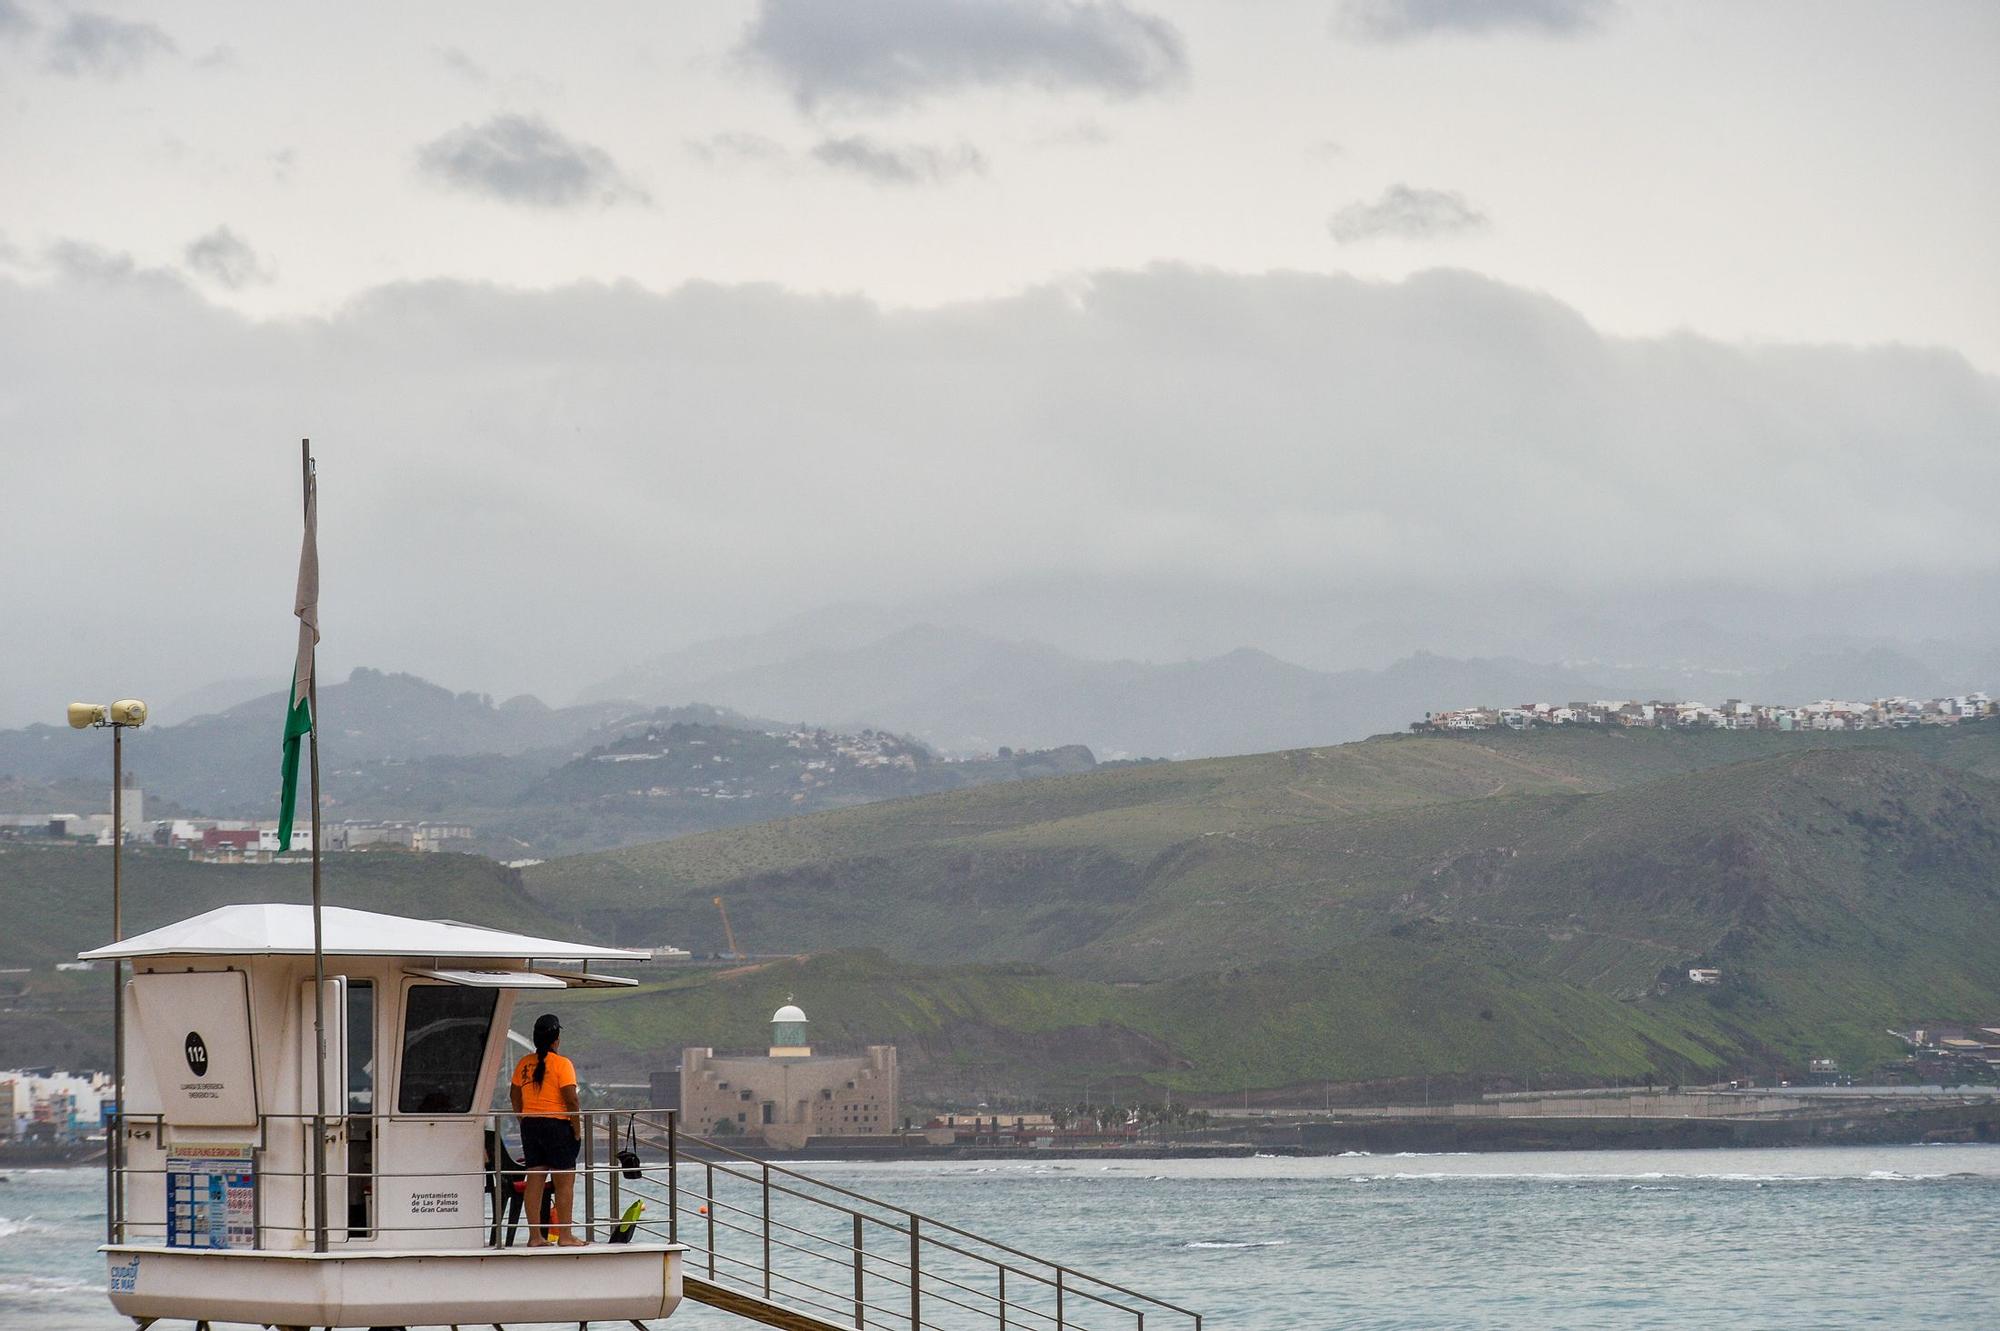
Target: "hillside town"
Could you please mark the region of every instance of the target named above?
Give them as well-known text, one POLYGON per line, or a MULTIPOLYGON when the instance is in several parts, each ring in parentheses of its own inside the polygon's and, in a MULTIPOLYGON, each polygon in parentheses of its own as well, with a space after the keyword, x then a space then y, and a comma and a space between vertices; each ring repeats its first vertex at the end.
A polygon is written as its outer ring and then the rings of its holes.
MULTIPOLYGON (((128 778, 122 797, 126 845, 152 845, 181 852, 193 860, 217 863, 265 863, 287 853, 278 846, 278 821, 188 817, 146 818, 146 791, 128 778)), ((325 851, 335 852, 377 849, 433 852, 468 849, 475 831, 469 824, 445 821, 342 821, 321 824, 325 851)), ((76 813, 53 809, 43 812, 0 815, 0 840, 28 840, 108 847, 113 836, 111 812, 76 813)), ((305 854, 311 850, 311 828, 303 824, 294 827, 289 854, 305 854)))
POLYGON ((1419 734, 1579 725, 1688 730, 1848 731, 1946 726, 1995 718, 1997 705, 1984 691, 1957 696, 1923 699, 1894 696, 1863 702, 1825 700, 1803 705, 1767 704, 1728 699, 1717 705, 1691 701, 1575 701, 1564 703, 1522 703, 1512 706, 1478 706, 1426 713, 1425 719, 1410 724, 1419 734))
MULTIPOLYGON (((179 818, 152 825, 152 844, 186 852, 190 859, 218 863, 264 863, 285 853, 279 846, 277 821, 179 818)), ((327 852, 391 849, 428 853, 467 849, 474 833, 470 824, 450 822, 345 820, 321 825, 327 852)), ((311 850, 312 832, 308 826, 294 826, 289 854, 305 854, 311 850)))
POLYGON ((995 754, 958 758, 942 757, 917 741, 876 729, 845 732, 813 727, 755 729, 684 722, 649 726, 589 752, 550 773, 531 793, 535 800, 573 805, 617 800, 654 806, 711 801, 755 804, 770 816, 837 803, 918 794, 997 780, 1089 770, 1096 760, 1082 745, 1034 752, 1002 748, 995 754))
POLYGON ((801 804, 814 788, 842 776, 873 770, 913 772, 921 765, 937 761, 922 747, 902 737, 872 729, 850 734, 806 727, 758 731, 679 723, 664 727, 652 727, 585 755, 587 763, 611 765, 645 764, 644 770, 661 774, 640 784, 616 782, 650 798, 675 797, 721 800, 751 799, 780 793, 801 804))

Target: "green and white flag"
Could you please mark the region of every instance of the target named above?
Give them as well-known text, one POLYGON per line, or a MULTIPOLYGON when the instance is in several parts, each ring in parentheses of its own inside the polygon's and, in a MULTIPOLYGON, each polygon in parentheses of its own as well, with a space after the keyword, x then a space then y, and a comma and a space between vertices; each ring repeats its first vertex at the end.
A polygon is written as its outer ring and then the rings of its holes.
POLYGON ((316 543, 316 519, 317 499, 316 478, 309 473, 306 478, 305 521, 295 601, 295 616, 300 620, 298 644, 283 736, 282 789, 278 841, 281 852, 290 851, 302 738, 315 728, 310 702, 316 645, 319 640, 318 619, 319 574, 316 543))

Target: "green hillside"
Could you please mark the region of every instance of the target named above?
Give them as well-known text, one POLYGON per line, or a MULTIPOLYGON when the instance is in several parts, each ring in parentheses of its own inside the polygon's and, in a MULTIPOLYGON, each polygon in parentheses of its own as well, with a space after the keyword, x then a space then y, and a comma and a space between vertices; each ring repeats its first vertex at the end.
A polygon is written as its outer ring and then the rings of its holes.
MULTIPOLYGON (((1182 763, 1148 764, 852 808, 549 862, 529 870, 528 889, 578 923, 630 941, 670 938, 702 952, 725 944, 709 897, 725 893, 740 939, 755 952, 879 946, 928 959, 1047 960, 1088 943, 1132 912, 1169 879, 1199 891, 1202 866, 1226 859, 1223 884, 1237 874, 1261 892, 1325 877, 1277 833, 1373 835, 1388 845, 1435 836, 1454 847, 1481 818, 1536 819, 1546 810, 1507 802, 1525 797, 1601 793, 1770 755, 1857 751, 1900 755, 1963 772, 2000 775, 2000 726, 1832 736, 1572 729, 1456 738, 1387 737, 1344 746, 1182 763), (1429 814, 1381 823, 1369 819, 1479 800, 1435 827, 1429 814), (1247 866, 1260 855, 1274 858, 1263 870, 1247 866)), ((1341 846, 1340 880, 1353 879, 1356 847, 1341 846)))
MULTIPOLYGON (((741 940, 756 952, 876 949, 872 971, 821 957, 786 977, 849 1037, 907 1041, 938 1076, 978 1051, 996 1084, 1024 1084, 1097 1067, 1192 1093, 1433 1074, 1665 1079, 1828 1054, 1864 1067, 1895 1052, 1884 1027, 1925 1016, 2000 1016, 2000 955, 1987 944, 2000 895, 2000 783, 2000 727, 1951 732, 1823 736, 1585 732, 1375 741, 1332 749, 1139 767, 886 804, 538 866, 528 890, 604 936, 720 947, 710 895, 725 894, 741 940), (1724 969, 1722 988, 1690 989, 1684 975, 1696 963, 1724 969)), ((609 999, 606 1055, 627 1066, 657 1062, 680 1041, 755 1044, 772 985, 759 973, 609 999)))
POLYGON ((1538 974, 1471 937, 1424 930, 1358 941, 1312 961, 1134 987, 1065 976, 1028 966, 928 967, 869 951, 837 953, 558 999, 566 1014, 568 1048, 600 1079, 636 1078, 673 1067, 685 1045, 752 1050, 767 1042, 769 1011, 793 997, 813 1015, 813 1041, 824 1049, 853 1049, 868 1043, 896 1043, 914 1095, 963 1101, 1075 1095, 1090 1084, 1142 1094, 1215 1095, 1242 1090, 1428 1076, 1521 1084, 1655 1077, 1670 1081, 1711 1077, 1727 1066, 1735 1040, 1701 1007, 1655 1011, 1538 974))

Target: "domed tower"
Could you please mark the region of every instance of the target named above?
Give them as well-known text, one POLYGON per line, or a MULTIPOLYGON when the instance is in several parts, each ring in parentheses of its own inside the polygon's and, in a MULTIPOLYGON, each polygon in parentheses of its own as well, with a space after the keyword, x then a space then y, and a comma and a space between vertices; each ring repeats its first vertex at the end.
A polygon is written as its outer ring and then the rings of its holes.
POLYGON ((801 1008, 789 1002, 771 1016, 772 1036, 769 1056, 773 1058, 810 1058, 811 1054, 806 1031, 808 1018, 801 1008))

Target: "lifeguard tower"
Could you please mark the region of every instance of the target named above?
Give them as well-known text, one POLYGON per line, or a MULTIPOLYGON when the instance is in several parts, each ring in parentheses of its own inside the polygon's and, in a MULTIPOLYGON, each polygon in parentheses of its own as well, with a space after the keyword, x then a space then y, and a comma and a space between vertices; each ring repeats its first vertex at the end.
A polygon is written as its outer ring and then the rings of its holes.
POLYGON ((919 1331, 992 1326, 1079 1331, 1200 1326, 1200 1315, 683 1132, 671 1110, 588 1113, 576 1207, 589 1247, 515 1247, 520 1169, 507 1149, 512 1116, 491 1107, 509 1056, 509 1020, 521 992, 633 984, 595 969, 648 953, 332 907, 323 910, 317 956, 311 907, 301 905, 231 905, 80 955, 132 964, 124 990, 126 1091, 108 1150, 106 1259, 110 1302, 142 1328, 162 1319, 304 1328, 643 1322, 670 1316, 685 1296, 786 1331, 882 1327, 919 1331), (629 1228, 613 1224, 637 1200, 646 1214, 629 1228))
POLYGON ((324 910, 327 1109, 323 1190, 310 1176, 316 1097, 313 932, 308 906, 257 904, 225 907, 84 955, 90 960, 128 959, 127 1083, 110 1201, 109 1288, 114 1307, 137 1320, 180 1318, 287 1326, 386 1325, 647 1319, 669 1316, 681 1297, 681 1248, 669 1243, 602 1244, 587 1248, 495 1248, 490 1216, 492 1097, 506 1055, 509 1020, 518 993, 627 982, 589 974, 591 963, 642 960, 646 954, 337 908, 324 910))

